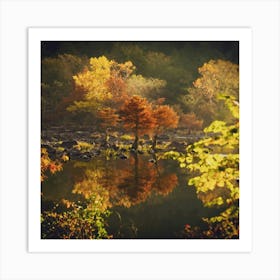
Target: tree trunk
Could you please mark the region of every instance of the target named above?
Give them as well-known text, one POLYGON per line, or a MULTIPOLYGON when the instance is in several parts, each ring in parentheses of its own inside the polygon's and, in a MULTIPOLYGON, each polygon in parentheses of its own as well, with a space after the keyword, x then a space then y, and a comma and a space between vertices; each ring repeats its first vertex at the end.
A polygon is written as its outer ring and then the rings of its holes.
POLYGON ((139 141, 138 132, 138 124, 136 124, 135 134, 135 138, 134 142, 132 146, 133 149, 138 150, 139 141))
POLYGON ((135 135, 135 139, 133 144, 132 147, 133 149, 138 150, 139 143, 139 139, 138 135, 135 135))
POLYGON ((106 129, 105 132, 105 143, 108 144, 109 140, 109 136, 108 129, 106 129))
POLYGON ((152 143, 152 149, 155 150, 157 145, 157 135, 154 135, 152 143))
POLYGON ((139 188, 139 165, 138 154, 136 153, 132 156, 134 156, 134 182, 135 183, 134 188, 137 189, 139 188))

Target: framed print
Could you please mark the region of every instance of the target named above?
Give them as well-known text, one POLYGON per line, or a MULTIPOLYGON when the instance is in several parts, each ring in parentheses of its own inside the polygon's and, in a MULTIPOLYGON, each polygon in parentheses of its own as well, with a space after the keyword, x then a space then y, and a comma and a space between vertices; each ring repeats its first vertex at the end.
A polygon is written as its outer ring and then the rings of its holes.
POLYGON ((29 251, 37 251, 142 252, 251 251, 251 175, 251 152, 249 148, 251 141, 251 82, 251 30, 245 29, 133 28, 53 29, 30 28, 29 33, 29 154, 29 251), (34 93, 41 89, 41 99, 34 93), (41 191, 39 186, 41 172, 41 191))
POLYGON ((1 166, 0 183, 0 279, 244 279, 279 279, 279 93, 279 0, 175 1, 57 1, 1 0, 0 5, 1 78, 0 83, 1 166))

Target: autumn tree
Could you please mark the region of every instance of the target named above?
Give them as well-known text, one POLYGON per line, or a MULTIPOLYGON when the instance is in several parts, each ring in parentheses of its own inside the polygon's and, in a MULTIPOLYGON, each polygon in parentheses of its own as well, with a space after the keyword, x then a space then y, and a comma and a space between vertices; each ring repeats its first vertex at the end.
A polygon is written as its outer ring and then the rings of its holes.
POLYGON ((119 61, 131 61, 136 67, 136 75, 140 74, 146 77, 152 77, 167 81, 166 87, 161 90, 161 96, 165 97, 168 103, 175 103, 178 101, 178 97, 185 94, 186 88, 191 87, 193 82, 197 77, 197 69, 206 62, 214 58, 229 59, 233 59, 231 52, 236 52, 237 47, 236 43, 226 42, 225 44, 231 46, 230 51, 227 47, 227 54, 221 49, 220 42, 143 42, 139 43, 133 42, 116 42, 108 55, 119 61))
MULTIPOLYGON (((84 70, 73 77, 74 81, 74 87, 84 94, 81 98, 74 100, 72 104, 66 110, 73 112, 83 112, 90 113, 97 119, 101 119, 103 129, 105 126, 114 126, 115 122, 117 119, 117 112, 126 100, 136 95, 146 98, 154 99, 151 97, 153 96, 157 97, 161 89, 165 87, 166 82, 162 80, 154 78, 146 78, 140 75, 132 75, 135 68, 130 61, 123 63, 117 63, 116 61, 108 59, 104 56, 96 58, 91 58, 89 62, 89 67, 84 69, 84 70)), ((139 141, 137 140, 135 144, 139 141)))
POLYGON ((158 97, 162 90, 166 85, 166 81, 164 80, 159 79, 155 78, 148 78, 144 77, 141 75, 131 75, 131 76, 127 81, 127 90, 130 95, 140 95, 140 96, 154 100, 154 99, 159 98, 158 97))
POLYGON ((110 67, 112 63, 105 56, 97 58, 90 58, 90 64, 89 68, 85 68, 84 70, 73 77, 76 86, 82 88, 86 93, 84 99, 80 101, 76 101, 70 106, 68 108, 69 111, 84 111, 89 112, 96 111, 99 107, 102 102, 103 101, 111 97, 110 93, 106 87, 106 83, 110 76, 110 67))
POLYGON ((201 196, 207 204, 207 206, 218 205, 231 205, 239 199, 239 116, 239 103, 233 98, 223 97, 223 101, 229 109, 235 121, 233 124, 228 124, 223 121, 215 121, 211 123, 211 125, 204 129, 204 132, 214 134, 214 136, 209 136, 187 147, 187 153, 186 162, 190 163, 186 166, 192 171, 201 173, 199 175, 189 180, 189 185, 194 185, 197 189, 198 194, 203 193, 205 194, 201 196), (216 193, 212 196, 209 196, 209 192, 216 193), (223 196, 222 194, 216 189, 222 189, 223 196))
POLYGON ((89 67, 83 71, 72 77, 74 78, 75 86, 80 88, 85 91, 85 94, 83 100, 75 101, 67 109, 72 112, 78 111, 82 111, 90 113, 96 116, 97 112, 105 106, 115 101, 115 99, 119 101, 120 97, 125 91, 124 79, 125 81, 134 70, 134 67, 130 61, 120 64, 113 60, 108 60, 105 56, 97 57, 90 58, 89 67))
POLYGON ((109 100, 107 100, 106 105, 107 106, 118 108, 122 105, 125 99, 127 99, 128 96, 127 91, 127 83, 125 79, 116 73, 115 73, 107 80, 106 85, 107 87, 109 92, 111 92, 112 96, 113 97, 109 100))
POLYGON ((111 128, 116 126, 119 120, 119 116, 116 111, 116 109, 108 107, 107 107, 100 109, 97 114, 98 117, 101 121, 101 127, 104 128, 105 134, 105 144, 109 143, 108 142, 109 135, 108 133, 111 128))
POLYGON ((234 122, 230 124, 217 120, 211 123, 204 131, 208 136, 188 146, 186 150, 186 155, 171 151, 166 154, 177 160, 182 168, 186 168, 193 173, 193 177, 188 181, 188 185, 195 187, 198 198, 202 201, 205 207, 222 207, 220 215, 202 219, 210 226, 219 227, 219 231, 222 231, 226 238, 237 238, 239 230, 239 139, 239 102, 234 98, 226 95, 219 97, 228 109, 232 115, 234 122))
POLYGON ((180 122, 179 124, 180 128, 184 128, 188 129, 189 133, 193 130, 202 130, 203 120, 198 119, 195 113, 189 113, 187 114, 181 114, 180 117, 180 122))
POLYGON ((153 131, 154 136, 153 137, 153 143, 152 148, 154 149, 156 148, 157 140, 158 135, 164 131, 165 130, 172 128, 176 128, 178 124, 179 118, 178 114, 168 105, 158 105, 154 108, 153 112, 153 116, 156 122, 155 123, 155 127, 153 131))
POLYGON ((233 96, 237 101, 239 97, 239 66, 231 62, 222 60, 210 60, 209 62, 204 64, 203 66, 198 69, 198 71, 201 77, 195 80, 193 84, 197 91, 206 96, 209 102, 214 102, 215 97, 219 94, 233 96))
POLYGON ((222 60, 211 60, 198 69, 200 77, 195 80, 192 87, 188 89, 188 94, 184 96, 180 97, 180 101, 187 110, 196 114, 198 118, 203 119, 204 123, 206 126, 216 119, 223 120, 227 122, 232 122, 234 120, 228 109, 225 105, 219 98, 220 95, 234 97, 237 101, 239 98, 239 66, 229 61, 222 60))
POLYGON ((153 113, 151 104, 146 99, 135 95, 125 101, 124 105, 120 108, 120 118, 123 124, 124 128, 133 131, 135 138, 134 145, 133 143, 133 148, 137 150, 138 148, 139 137, 155 128, 156 124, 156 121, 153 113))

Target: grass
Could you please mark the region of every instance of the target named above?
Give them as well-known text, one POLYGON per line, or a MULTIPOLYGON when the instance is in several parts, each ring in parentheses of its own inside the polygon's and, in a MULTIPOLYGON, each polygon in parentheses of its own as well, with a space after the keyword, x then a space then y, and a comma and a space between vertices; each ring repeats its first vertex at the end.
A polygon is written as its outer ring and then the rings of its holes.
POLYGON ((86 142, 82 141, 78 141, 78 145, 74 146, 77 149, 81 151, 86 152, 92 150, 94 148, 94 144, 93 144, 86 142))
POLYGON ((62 147, 57 147, 56 151, 57 150, 59 152, 63 152, 65 149, 62 147))
POLYGON ((126 134, 120 136, 120 140, 130 140, 134 139, 134 137, 130 135, 126 134))

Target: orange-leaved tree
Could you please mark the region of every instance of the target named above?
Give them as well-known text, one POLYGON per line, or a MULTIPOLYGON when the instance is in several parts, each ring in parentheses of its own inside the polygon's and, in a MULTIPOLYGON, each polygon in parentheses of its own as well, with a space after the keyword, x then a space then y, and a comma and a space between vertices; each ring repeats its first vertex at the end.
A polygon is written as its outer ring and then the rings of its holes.
POLYGON ((154 117, 156 121, 155 128, 153 134, 154 134, 153 139, 153 143, 152 148, 155 149, 157 143, 157 139, 158 135, 164 131, 164 130, 172 128, 176 128, 178 125, 179 117, 177 113, 173 110, 173 108, 168 105, 158 105, 154 108, 153 113, 153 117, 154 117))
POLYGON ((62 163, 61 163, 57 160, 52 160, 50 159, 46 148, 41 148, 41 182, 45 180, 48 177, 44 174, 47 172, 49 172, 52 174, 62 170, 62 163))
POLYGON ((180 121, 179 125, 181 128, 185 128, 188 129, 188 130, 189 135, 192 130, 202 130, 203 120, 198 119, 195 113, 188 113, 186 114, 181 114, 180 117, 180 121))
POLYGON ((135 95, 125 101, 124 105, 120 108, 120 118, 122 122, 125 129, 132 130, 135 136, 135 140, 133 146, 134 149, 138 150, 139 136, 140 136, 151 131, 155 128, 156 122, 155 118, 154 118, 151 104, 144 98, 135 95))
POLYGON ((115 127, 118 123, 119 119, 119 115, 117 114, 116 109, 110 108, 111 107, 107 107, 100 109, 98 112, 98 116, 101 121, 101 127, 104 128, 105 132, 105 141, 107 144, 109 136, 108 131, 113 127, 115 127))

